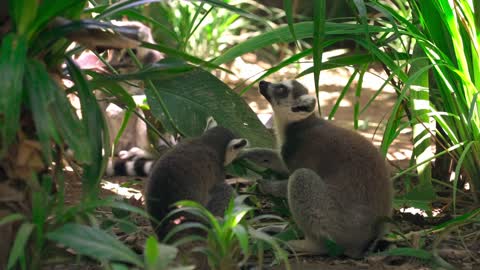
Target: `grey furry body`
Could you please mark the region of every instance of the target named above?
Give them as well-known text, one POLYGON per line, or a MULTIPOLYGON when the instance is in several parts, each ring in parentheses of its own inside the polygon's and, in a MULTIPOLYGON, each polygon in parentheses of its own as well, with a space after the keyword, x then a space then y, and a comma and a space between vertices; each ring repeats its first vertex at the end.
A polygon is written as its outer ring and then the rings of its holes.
MULTIPOLYGON (((161 221, 171 209, 171 205, 180 200, 193 200, 205 206, 215 215, 222 215, 230 199, 234 193, 232 188, 225 183, 225 173, 224 164, 229 161, 226 158, 229 145, 235 138, 234 134, 227 129, 220 127, 214 127, 200 137, 183 141, 167 152, 155 163, 148 180, 145 194, 146 198, 147 212, 157 221, 161 221)), ((154 220, 152 224, 160 240, 165 236, 167 225, 159 226, 154 220)))

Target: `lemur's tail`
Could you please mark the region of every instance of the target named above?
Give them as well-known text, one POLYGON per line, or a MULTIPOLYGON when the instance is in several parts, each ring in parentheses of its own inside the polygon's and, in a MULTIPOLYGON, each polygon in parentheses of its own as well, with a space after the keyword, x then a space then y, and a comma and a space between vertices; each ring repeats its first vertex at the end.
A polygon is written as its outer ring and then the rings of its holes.
POLYGON ((148 176, 153 165, 155 161, 151 159, 145 158, 125 159, 121 159, 115 158, 117 159, 109 159, 106 171, 106 176, 137 176, 144 177, 148 176))

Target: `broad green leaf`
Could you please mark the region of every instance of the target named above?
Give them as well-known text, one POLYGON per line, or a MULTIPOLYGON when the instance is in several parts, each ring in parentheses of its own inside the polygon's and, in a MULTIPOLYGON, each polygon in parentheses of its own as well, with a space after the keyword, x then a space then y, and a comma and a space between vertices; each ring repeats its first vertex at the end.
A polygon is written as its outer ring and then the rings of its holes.
POLYGON ((35 228, 34 224, 28 223, 23 223, 20 227, 16 235, 16 237, 8 259, 7 269, 13 269, 20 257, 24 257, 27 246, 28 240, 30 237, 34 228, 35 228))
POLYGON ((27 47, 25 39, 9 34, 3 38, 0 51, 0 141, 1 139, 0 159, 5 154, 9 146, 15 138, 20 122, 20 117, 21 105, 24 93, 23 84, 22 85, 26 59, 27 47))
POLYGON ((142 261, 137 254, 130 249, 111 235, 102 230, 84 225, 78 224, 65 224, 65 225, 47 234, 47 238, 61 244, 73 249, 78 253, 100 260, 106 260, 131 263, 137 266, 143 266, 142 261))
POLYGON ((214 76, 208 72, 200 69, 195 69, 172 78, 154 81, 156 87, 158 92, 151 89, 146 89, 146 94, 148 98, 148 102, 154 116, 159 119, 165 124, 169 123, 160 103, 162 100, 179 129, 187 136, 197 136, 202 134, 206 123, 207 116, 213 116, 219 125, 229 128, 239 136, 248 139, 253 146, 264 147, 272 147, 273 143, 273 137, 258 119, 256 115, 244 101, 226 85, 214 76))

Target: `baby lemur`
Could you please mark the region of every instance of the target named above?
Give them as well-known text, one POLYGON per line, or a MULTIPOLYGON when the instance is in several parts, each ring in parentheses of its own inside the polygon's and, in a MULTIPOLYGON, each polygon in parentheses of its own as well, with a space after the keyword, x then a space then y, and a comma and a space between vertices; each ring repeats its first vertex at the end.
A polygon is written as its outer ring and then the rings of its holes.
MULTIPOLYGON (((291 175, 287 181, 262 181, 260 187, 264 192, 286 196, 294 220, 305 235, 305 240, 295 240, 290 243, 294 250, 318 254, 327 254, 326 240, 332 240, 343 249, 346 256, 361 257, 371 244, 384 233, 383 217, 390 217, 392 209, 392 186, 389 179, 385 161, 371 142, 355 132, 336 126, 329 122, 319 118, 314 113, 316 99, 308 94, 308 90, 297 81, 287 81, 280 83, 271 83, 262 80, 259 85, 260 92, 269 102, 273 109, 278 146, 282 161, 291 175)), ((267 161, 275 158, 275 152, 268 156, 263 151, 257 161, 267 161)), ((282 162, 272 162, 278 166, 282 162)), ((254 157, 250 153, 245 156, 254 157)))
POLYGON ((238 138, 228 129, 219 126, 208 129, 201 137, 184 140, 161 156, 152 168, 145 191, 147 211, 153 218, 152 225, 159 239, 163 239, 171 225, 168 221, 159 225, 156 221, 161 221, 171 209, 171 205, 180 200, 192 200, 198 202, 207 207, 213 214, 222 216, 234 192, 232 188, 224 182, 225 178, 225 171, 224 166, 230 163, 241 149, 247 145, 247 140, 238 138))

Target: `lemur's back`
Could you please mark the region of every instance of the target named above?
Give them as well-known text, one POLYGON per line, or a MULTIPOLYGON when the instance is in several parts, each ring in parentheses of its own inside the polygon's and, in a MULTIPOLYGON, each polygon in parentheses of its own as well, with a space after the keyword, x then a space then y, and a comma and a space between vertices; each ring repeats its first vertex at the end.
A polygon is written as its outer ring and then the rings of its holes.
POLYGON ((363 136, 353 131, 339 127, 327 121, 318 118, 313 115, 303 121, 292 124, 287 127, 286 140, 282 148, 282 156, 290 171, 294 171, 300 168, 308 168, 314 170, 334 190, 339 192, 337 198, 346 198, 338 200, 348 205, 354 205, 358 202, 367 202, 373 213, 386 216, 390 215, 391 203, 390 204, 392 194, 384 191, 390 189, 387 171, 384 160, 378 150, 363 136), (316 153, 313 157, 310 153, 316 153), (382 190, 379 194, 376 190, 382 190))
MULTIPOLYGON (((152 169, 147 183, 145 192, 147 211, 156 221, 161 221, 168 213, 172 204, 181 200, 193 200, 205 206, 213 199, 217 196, 226 198, 225 206, 228 202, 228 196, 234 194, 226 188, 220 188, 224 183, 225 175, 224 166, 229 152, 236 151, 245 145, 244 139, 235 139, 235 135, 227 129, 220 127, 215 127, 199 137, 187 140, 182 142, 164 154, 155 164, 152 169), (212 190, 220 190, 229 192, 229 195, 219 194, 212 194, 212 190), (236 144, 238 140, 241 144, 236 144)), ((160 239, 164 236, 167 226, 158 227, 156 222, 152 222, 160 239)), ((223 205, 219 205, 218 211, 223 213, 223 205)), ((209 209, 213 212, 218 209, 209 209)))

